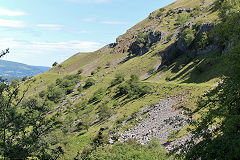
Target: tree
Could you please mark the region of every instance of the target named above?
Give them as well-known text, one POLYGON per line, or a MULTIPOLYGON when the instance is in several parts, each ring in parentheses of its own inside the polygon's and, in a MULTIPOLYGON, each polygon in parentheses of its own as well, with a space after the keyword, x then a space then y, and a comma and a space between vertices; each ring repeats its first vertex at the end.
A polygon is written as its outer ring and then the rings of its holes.
POLYGON ((22 81, 26 81, 28 79, 27 76, 24 76, 22 79, 22 81))
POLYGON ((13 87, 17 87, 19 85, 20 81, 19 79, 13 79, 12 81, 11 79, 10 85, 13 87))
POLYGON ((10 159, 26 159, 29 157, 35 158, 44 159, 56 158, 63 153, 61 146, 57 145, 50 145, 52 144, 56 144, 51 137, 51 132, 57 128, 61 123, 57 120, 57 116, 49 118, 45 118, 49 110, 49 106, 46 105, 46 99, 32 98, 25 99, 25 94, 28 92, 29 85, 26 90, 20 91, 20 85, 14 81, 11 83, 7 83, 0 78, 0 142, 0 157, 10 159))
POLYGON ((224 0, 220 0, 216 2, 222 22, 218 24, 214 30, 224 48, 226 48, 230 42, 232 45, 231 49, 227 50, 228 54, 222 56, 225 62, 224 66, 229 68, 222 78, 222 80, 216 88, 210 91, 198 101, 198 108, 191 114, 193 116, 201 113, 201 117, 194 119, 191 124, 192 126, 190 131, 192 136, 191 140, 176 148, 177 151, 181 151, 182 155, 187 159, 240 159, 240 141, 239 137, 240 133, 240 94, 240 45, 239 47, 240 39, 240 35, 239 30, 240 22, 235 20, 240 18, 240 1, 224 0))
POLYGON ((0 53, 0 58, 1 58, 7 54, 9 53, 9 48, 4 51, 2 51, 1 55, 0 53))
POLYGON ((55 61, 52 65, 52 67, 54 67, 58 65, 57 61, 56 63, 55 61))

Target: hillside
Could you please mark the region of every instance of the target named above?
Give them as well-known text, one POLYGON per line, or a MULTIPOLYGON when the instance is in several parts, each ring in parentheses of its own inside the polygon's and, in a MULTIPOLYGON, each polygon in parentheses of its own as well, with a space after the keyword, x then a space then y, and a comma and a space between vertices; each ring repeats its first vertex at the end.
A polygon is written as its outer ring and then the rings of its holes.
MULTIPOLYGON (((97 51, 89 53, 78 53, 57 66, 44 73, 38 75, 27 81, 22 85, 22 89, 26 89, 30 85, 26 97, 36 97, 45 103, 49 110, 47 114, 48 119, 55 118, 61 121, 61 125, 43 138, 53 142, 52 148, 61 148, 64 152, 61 158, 68 159, 176 159, 175 154, 171 156, 166 154, 191 138, 190 130, 195 128, 189 123, 204 116, 216 107, 198 109, 203 103, 199 97, 203 97, 216 88, 225 83, 221 80, 230 70, 230 66, 225 65, 225 55, 231 48, 231 39, 223 41, 221 29, 226 26, 219 15, 221 9, 216 9, 217 3, 213 0, 177 0, 176 2, 152 12, 146 19, 132 27, 124 34, 118 37, 114 43, 105 46, 97 51)), ((224 120, 218 115, 213 121, 206 124, 204 129, 215 128, 224 120)), ((216 131, 210 139, 222 134, 216 131)), ((199 159, 197 154, 191 159, 199 159)), ((236 31, 228 35, 233 35, 238 31, 236 26, 236 31)), ((200 144, 204 146, 208 143, 200 144)))
POLYGON ((20 63, 3 60, 0 60, 0 76, 9 80, 18 78, 19 79, 20 79, 25 76, 32 77, 30 76, 34 76, 40 73, 42 73, 50 69, 50 67, 36 66, 32 66, 20 63))

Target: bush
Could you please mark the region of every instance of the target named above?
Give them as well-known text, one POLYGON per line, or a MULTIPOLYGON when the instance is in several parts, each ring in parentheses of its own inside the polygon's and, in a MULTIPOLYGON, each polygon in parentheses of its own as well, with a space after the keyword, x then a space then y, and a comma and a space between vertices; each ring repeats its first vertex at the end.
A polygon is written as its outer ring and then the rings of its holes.
POLYGON ((172 40, 173 34, 168 34, 167 39, 166 39, 168 42, 172 40))
POLYGON ((135 141, 136 140, 132 140, 125 143, 122 143, 118 142, 113 144, 112 146, 100 147, 95 150, 88 155, 86 159, 97 160, 103 159, 112 160, 121 160, 119 159, 128 160, 164 160, 169 159, 166 152, 159 143, 160 142, 154 141, 155 142, 150 142, 151 145, 142 145, 135 141))
POLYGON ((99 111, 99 117, 100 121, 102 121, 108 119, 110 116, 111 118, 112 112, 112 110, 105 104, 104 104, 100 106, 99 111))
POLYGON ((65 90, 65 93, 68 94, 72 93, 75 87, 73 86, 69 86, 71 87, 67 87, 65 90))
POLYGON ((56 85, 60 85, 61 84, 63 80, 59 78, 57 79, 56 80, 56 85))
POLYGON ((116 97, 118 97, 123 96, 128 94, 131 89, 131 86, 129 84, 125 84, 123 85, 119 85, 116 90, 115 93, 116 93, 116 97))
POLYGON ((167 81, 171 81, 171 79, 168 75, 165 79, 167 81))
POLYGON ((139 81, 139 76, 135 74, 132 74, 130 77, 130 82, 128 83, 134 83, 139 81))
POLYGON ((118 74, 114 77, 116 78, 111 82, 111 86, 113 86, 117 85, 121 83, 125 80, 125 76, 122 74, 118 74))
POLYGON ((47 95, 47 91, 44 90, 40 92, 39 95, 41 98, 45 97, 47 95))
POLYGON ((208 33, 204 32, 202 37, 198 43, 200 49, 204 49, 209 43, 209 39, 207 34, 208 33))
POLYGON ((77 88, 78 92, 82 92, 83 90, 83 86, 81 85, 77 88))
POLYGON ((100 102, 103 98, 105 94, 105 90, 101 88, 97 90, 89 100, 89 103, 96 103, 100 102))
POLYGON ((191 45, 195 38, 195 29, 188 28, 184 30, 182 35, 182 39, 185 45, 188 47, 191 45))
POLYGON ((185 12, 181 12, 183 13, 178 14, 178 16, 176 20, 177 24, 183 26, 190 18, 190 17, 189 13, 185 12))
POLYGON ((159 17, 160 17, 164 14, 160 11, 159 11, 156 16, 159 17))
POLYGON ((91 74, 93 77, 96 73, 96 71, 92 71, 91 74))
POLYGON ((70 87, 74 85, 73 82, 67 79, 68 80, 64 80, 59 84, 60 88, 66 88, 70 87))
POLYGON ((114 96, 118 97, 126 95, 128 95, 128 98, 139 98, 145 95, 150 93, 151 92, 151 88, 149 86, 139 83, 138 81, 134 82, 130 80, 129 82, 123 85, 118 86, 115 92, 117 94, 114 96))
POLYGON ((47 93, 47 97, 49 100, 55 102, 53 103, 58 103, 63 96, 64 96, 64 92, 61 88, 57 87, 56 87, 53 85, 52 85, 48 87, 47 93))
POLYGON ((80 75, 83 73, 83 69, 79 69, 77 73, 80 75))
POLYGON ((94 85, 96 84, 94 83, 96 83, 94 79, 90 78, 88 79, 87 79, 85 84, 84 87, 84 88, 88 88, 94 85))
POLYGON ((16 87, 19 85, 20 81, 19 79, 13 79, 12 81, 11 79, 10 85, 15 88, 16 87))
POLYGON ((28 78, 29 77, 25 76, 22 78, 22 81, 26 81, 28 78))
POLYGON ((150 93, 151 92, 151 88, 149 86, 138 83, 135 83, 130 85, 131 88, 128 95, 129 98, 139 98, 145 95, 150 93))

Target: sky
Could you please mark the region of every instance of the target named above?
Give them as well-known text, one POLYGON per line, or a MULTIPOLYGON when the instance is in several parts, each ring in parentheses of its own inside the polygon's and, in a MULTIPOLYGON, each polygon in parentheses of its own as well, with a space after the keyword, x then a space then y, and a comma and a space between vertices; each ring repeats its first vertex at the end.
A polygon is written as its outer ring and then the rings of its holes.
POLYGON ((110 43, 115 42, 117 37, 133 26, 147 17, 153 11, 174 2, 174 0, 0 0, 0 51, 10 47, 10 53, 2 59, 12 61, 38 66, 51 66, 55 61, 60 63, 78 52, 87 52, 94 51, 110 43))

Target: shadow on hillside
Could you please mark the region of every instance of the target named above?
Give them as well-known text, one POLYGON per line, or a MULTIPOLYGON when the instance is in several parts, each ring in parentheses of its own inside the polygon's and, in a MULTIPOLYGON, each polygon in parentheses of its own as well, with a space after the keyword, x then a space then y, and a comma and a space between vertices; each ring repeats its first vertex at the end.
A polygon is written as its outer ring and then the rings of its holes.
POLYGON ((203 83, 207 82, 212 79, 222 76, 226 68, 222 65, 221 50, 219 50, 211 51, 205 54, 197 54, 195 49, 190 50, 190 49, 185 52, 180 51, 177 47, 177 42, 168 47, 163 51, 157 54, 161 56, 163 60, 162 63, 158 69, 157 72, 169 70, 171 70, 171 73, 175 75, 169 79, 171 80, 169 81, 179 80, 183 80, 183 83, 203 83))

